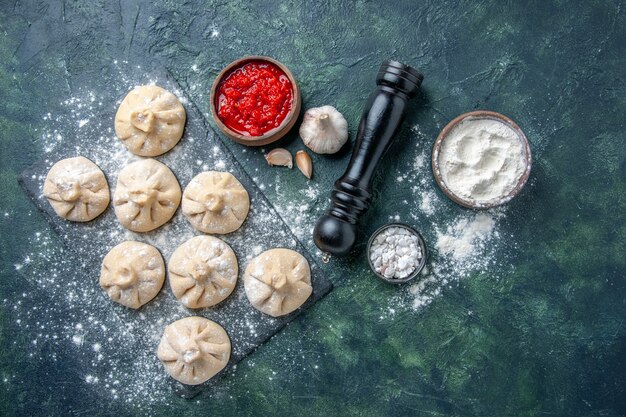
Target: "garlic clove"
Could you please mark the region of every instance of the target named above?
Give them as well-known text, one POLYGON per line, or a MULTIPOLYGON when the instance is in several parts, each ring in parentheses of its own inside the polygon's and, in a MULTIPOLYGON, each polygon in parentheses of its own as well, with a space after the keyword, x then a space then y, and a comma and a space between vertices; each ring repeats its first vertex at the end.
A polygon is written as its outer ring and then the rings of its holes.
POLYGON ((304 115, 302 124, 299 131, 301 137, 306 146, 314 152, 321 154, 329 154, 336 153, 346 142, 348 138, 348 126, 346 121, 342 114, 333 107, 328 105, 320 107, 308 109, 304 115))
POLYGON ((296 164, 299 169, 303 174, 303 175, 309 179, 312 177, 313 167, 311 158, 307 152, 301 150, 296 153, 296 164))
POLYGON ((266 160, 270 166, 286 166, 291 169, 293 166, 293 161, 291 153, 287 150, 283 148, 275 148, 266 155, 265 156, 266 160))

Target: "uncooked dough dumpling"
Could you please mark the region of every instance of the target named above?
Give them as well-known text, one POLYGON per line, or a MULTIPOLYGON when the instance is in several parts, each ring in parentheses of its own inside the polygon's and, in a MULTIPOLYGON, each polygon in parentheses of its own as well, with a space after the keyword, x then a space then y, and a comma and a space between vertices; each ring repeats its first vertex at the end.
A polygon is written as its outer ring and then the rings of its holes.
POLYGON ((94 219, 104 211, 110 202, 109 188, 105 176, 98 166, 87 158, 81 156, 60 160, 52 166, 48 173, 43 186, 43 193, 56 213, 62 218, 73 221, 84 222, 94 219))
POLYGON ((209 236, 197 236, 190 239, 178 247, 172 255, 168 263, 169 279, 170 285, 175 296, 184 305, 189 308, 200 308, 214 306, 228 297, 235 287, 238 274, 238 266, 235 254, 228 244, 218 238, 209 236))
POLYGON ((242 224, 247 216, 250 205, 248 193, 239 181, 231 174, 226 172, 208 171, 199 174, 191 180, 185 189, 183 194, 182 211, 192 225, 198 230, 206 233, 217 234, 226 234, 237 230, 242 224))
POLYGON ((136 232, 146 232, 157 228, 171 219, 180 203, 181 195, 181 189, 175 176, 167 166, 153 159, 144 159, 130 164, 123 168, 119 174, 113 202, 117 218, 124 227, 136 232))
POLYGON ((126 241, 114 247, 103 259, 100 278, 100 285, 113 301, 117 302, 127 307, 137 309, 151 300, 158 294, 163 285, 165 277, 165 266, 161 255, 155 247, 144 243, 133 241, 126 241))
POLYGON ((158 156, 170 150, 178 143, 182 136, 186 118, 185 109, 175 95, 160 87, 147 85, 136 87, 124 98, 115 116, 115 130, 117 135, 122 141, 129 151, 139 156, 158 156))
POLYGON ((225 367, 229 361, 231 350, 231 342, 226 332, 219 324, 202 317, 188 317, 175 321, 166 327, 157 351, 157 356, 164 366, 167 373, 180 382, 189 385, 198 385, 210 379, 225 367))
POLYGON ((244 279, 244 285, 246 294, 253 307, 271 316, 276 317, 288 314, 298 308, 308 299, 312 292, 310 267, 306 259, 300 253, 287 249, 279 248, 265 251, 251 261, 245 270, 244 279))

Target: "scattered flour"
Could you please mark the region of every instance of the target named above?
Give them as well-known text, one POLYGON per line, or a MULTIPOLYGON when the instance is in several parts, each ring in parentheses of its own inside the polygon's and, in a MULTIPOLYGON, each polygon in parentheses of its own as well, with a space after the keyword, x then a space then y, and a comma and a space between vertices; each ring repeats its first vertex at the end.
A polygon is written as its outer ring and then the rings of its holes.
MULTIPOLYGON (((76 357, 83 380, 94 386, 94 390, 104 398, 119 399, 137 409, 147 409, 156 404, 167 405, 176 401, 171 379, 166 375, 154 352, 164 328, 170 322, 191 314, 175 300, 166 285, 158 297, 136 313, 111 304, 98 286, 99 260, 109 249, 124 240, 139 240, 157 246, 166 260, 178 245, 197 234, 179 211, 170 222, 155 232, 137 234, 120 227, 110 207, 97 221, 87 224, 61 225, 58 236, 47 229, 37 233, 29 239, 31 251, 14 265, 15 272, 32 284, 33 290, 24 296, 24 300, 2 299, 4 308, 13 310, 16 326, 37 335, 32 342, 37 348, 28 355, 41 361, 56 362, 59 355, 69 353, 76 357), (60 246, 60 241, 73 243, 74 251, 69 251, 60 246), (94 262, 93 253, 99 254, 94 262)), ((116 137, 113 128, 113 115, 125 92, 140 84, 155 84, 154 80, 129 78, 126 62, 120 62, 115 79, 120 83, 104 95, 77 87, 72 97, 61 101, 58 110, 43 116, 44 126, 37 144, 44 153, 48 168, 62 156, 84 155, 100 166, 107 176, 110 186, 114 188, 119 170, 136 159, 116 137), (75 137, 71 149, 63 142, 65 137, 75 137)), ((247 259, 271 247, 295 247, 297 242, 266 201, 251 194, 251 211, 241 231, 223 238, 233 247, 243 267, 247 259), (276 231, 270 237, 266 230, 276 231)), ((230 161, 225 159, 219 146, 208 146, 209 152, 200 152, 207 147, 206 135, 195 137, 188 124, 187 134, 173 150, 158 158, 174 171, 183 188, 200 170, 221 169, 237 172, 230 161), (203 161, 197 158, 202 153, 203 161)), ((229 320, 231 340, 257 340, 259 321, 251 307, 251 313, 232 314, 229 320)), ((222 395, 231 384, 230 378, 224 378, 210 389, 212 395, 222 395)), ((310 209, 303 201, 292 208, 296 216, 307 217, 310 209)), ((233 343, 233 355, 241 355, 255 343, 233 343)), ((45 171, 31 177, 32 182, 43 184, 45 171)), ((231 297, 238 299, 245 296, 242 287, 238 287, 231 297)), ((293 359, 293 355, 282 351, 274 356, 293 359)), ((171 89, 184 103, 188 103, 180 91, 171 89)), ((11 212, 1 217, 2 221, 12 221, 11 212)), ((245 361, 244 370, 253 367, 254 361, 245 361)), ((214 312, 199 311, 192 314, 210 315, 214 312)), ((227 314, 230 307, 224 306, 223 311, 214 314, 227 314)), ((237 372, 233 366, 227 373, 237 372)), ((317 193, 312 187, 308 192, 317 193)))
POLYGON ((434 203, 436 196, 433 191, 426 191, 420 194, 421 199, 419 203, 419 207, 422 212, 428 216, 432 215, 435 211, 435 207, 434 203))
MULTIPOLYGON (((476 212, 462 207, 452 202, 439 190, 433 176, 430 161, 430 148, 418 148, 410 171, 399 167, 397 176, 402 178, 402 183, 397 186, 410 190, 411 196, 402 203, 409 206, 410 218, 408 223, 420 231, 429 249, 427 264, 414 283, 400 289, 391 302, 396 311, 402 306, 418 310, 428 305, 441 294, 443 290, 454 285, 461 279, 475 274, 487 272, 506 263, 506 250, 516 246, 513 239, 503 239, 499 226, 506 218, 506 207, 476 212)), ((430 144, 433 139, 414 128, 413 133, 419 136, 418 141, 430 144)))
POLYGON ((444 233, 437 232, 436 247, 440 255, 450 256, 455 260, 461 260, 476 253, 477 247, 488 238, 492 235, 495 224, 495 219, 487 213, 478 213, 472 218, 462 218, 454 223, 449 225, 444 233))
MULTIPOLYGON (((424 233, 432 238, 426 242, 432 247, 426 268, 421 272, 417 282, 408 287, 409 303, 413 309, 419 309, 431 303, 436 297, 440 295, 443 289, 464 278, 474 274, 487 272, 492 268, 498 266, 498 262, 503 262, 504 258, 497 255, 502 253, 501 249, 501 234, 498 230, 498 222, 505 217, 503 209, 477 213, 459 208, 460 213, 441 228, 436 221, 430 223, 434 233, 424 233)), ((403 294, 398 296, 406 301, 403 294)))

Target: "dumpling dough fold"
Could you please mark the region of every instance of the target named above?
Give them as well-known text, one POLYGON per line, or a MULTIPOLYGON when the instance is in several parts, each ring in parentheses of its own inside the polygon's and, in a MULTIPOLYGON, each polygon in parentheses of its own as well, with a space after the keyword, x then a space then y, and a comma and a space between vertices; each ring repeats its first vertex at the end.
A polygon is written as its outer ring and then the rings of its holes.
POLYGON ((175 176, 167 166, 153 159, 145 159, 130 164, 123 168, 119 173, 113 201, 117 218, 124 227, 136 232, 145 232, 155 229, 164 224, 173 216, 180 203, 181 195, 181 189, 175 176))
POLYGON ((182 136, 186 119, 186 111, 176 96, 161 87, 148 85, 137 87, 128 93, 120 105, 115 117, 115 131, 129 151, 137 155, 153 157, 160 155, 170 150, 178 143, 182 136))
POLYGON ((205 233, 218 234, 226 234, 237 230, 247 217, 250 205, 248 193, 238 180, 231 174, 226 172, 210 171, 200 173, 190 181, 183 193, 182 208, 183 213, 195 229, 205 233))
POLYGON ((102 262, 100 280, 100 285, 112 300, 130 308, 137 309, 151 300, 158 294, 163 285, 165 278, 165 266, 162 256, 155 247, 141 242, 127 241, 116 246, 107 253, 102 262))
POLYGON ((48 173, 43 186, 43 193, 57 214, 64 219, 80 222, 84 222, 92 220, 101 214, 107 207, 110 201, 110 194, 107 181, 103 173, 97 165, 85 157, 80 156, 61 160, 52 166, 48 173))
POLYGON ((238 273, 238 266, 236 256, 231 247, 219 238, 208 236, 197 236, 185 242, 176 249, 170 258, 168 265, 170 287, 178 300, 188 308, 200 308, 214 306, 228 297, 234 289, 237 281, 238 273))
POLYGON ((312 292, 310 267, 306 259, 299 253, 289 249, 278 248, 263 252, 249 263, 244 274, 244 285, 246 294, 252 306, 266 314, 275 317, 282 316, 290 313, 299 307, 308 299, 312 292))
POLYGON ((157 356, 164 366, 167 373, 180 382, 190 385, 198 385, 210 379, 225 367, 229 361, 231 350, 231 342, 225 330, 218 324, 202 317, 187 317, 172 323, 166 327, 157 351, 157 356))

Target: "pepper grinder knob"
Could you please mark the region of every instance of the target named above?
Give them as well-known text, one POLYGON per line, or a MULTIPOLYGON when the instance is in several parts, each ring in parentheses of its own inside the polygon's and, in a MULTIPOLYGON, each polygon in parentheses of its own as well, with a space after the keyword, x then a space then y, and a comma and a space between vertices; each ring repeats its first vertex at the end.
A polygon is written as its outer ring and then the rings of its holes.
POLYGON ((343 256, 350 252, 356 241, 356 226, 360 217, 366 212, 370 204, 373 175, 379 162, 401 125, 408 100, 416 96, 424 76, 411 67, 396 61, 386 61, 381 66, 376 78, 377 88, 370 96, 362 114, 351 159, 343 176, 336 181, 331 196, 331 206, 316 224, 313 235, 315 243, 325 255, 323 259, 328 260, 328 254, 343 256))

